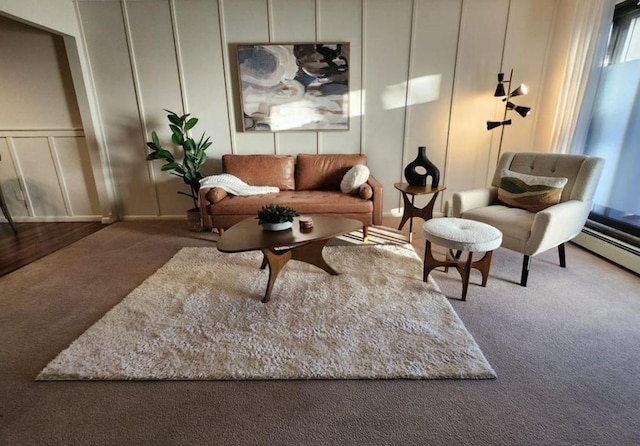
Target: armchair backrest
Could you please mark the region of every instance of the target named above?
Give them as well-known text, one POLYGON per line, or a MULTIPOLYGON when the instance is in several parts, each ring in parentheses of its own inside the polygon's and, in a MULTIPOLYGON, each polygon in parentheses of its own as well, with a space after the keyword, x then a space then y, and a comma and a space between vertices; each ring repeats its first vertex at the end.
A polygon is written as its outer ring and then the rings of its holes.
POLYGON ((563 190, 560 202, 570 200, 591 201, 595 193, 596 187, 604 165, 604 159, 585 155, 530 152, 506 152, 501 157, 495 172, 492 183, 495 188, 499 186, 502 173, 505 169, 529 175, 552 177, 563 177, 569 179, 563 190))

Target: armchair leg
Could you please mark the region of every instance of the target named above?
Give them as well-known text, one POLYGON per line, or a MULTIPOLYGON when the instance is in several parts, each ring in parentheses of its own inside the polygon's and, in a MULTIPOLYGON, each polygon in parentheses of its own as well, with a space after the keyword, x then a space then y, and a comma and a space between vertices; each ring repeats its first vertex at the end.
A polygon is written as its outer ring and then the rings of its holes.
POLYGON ((368 243, 368 241, 369 227, 365 225, 364 227, 363 225, 363 243, 368 243))
POLYGON ((530 256, 526 255, 524 255, 522 267, 520 286, 525 287, 526 287, 528 278, 528 276, 531 260, 530 256))
POLYGON ((563 268, 566 268, 565 246, 563 242, 562 244, 558 245, 558 249, 560 266, 563 268))

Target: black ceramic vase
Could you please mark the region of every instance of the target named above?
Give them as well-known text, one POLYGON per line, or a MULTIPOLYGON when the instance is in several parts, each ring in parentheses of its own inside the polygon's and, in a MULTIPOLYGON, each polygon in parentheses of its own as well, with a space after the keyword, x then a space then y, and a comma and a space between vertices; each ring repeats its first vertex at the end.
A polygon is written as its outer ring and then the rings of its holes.
POLYGON ((438 168, 427 158, 425 145, 418 148, 418 153, 417 158, 406 166, 404 170, 404 175, 408 184, 412 186, 417 186, 426 187, 427 183, 427 177, 432 176, 431 187, 434 188, 438 187, 440 173, 438 168), (423 168, 427 171, 424 173, 419 173, 417 170, 418 166, 423 168))

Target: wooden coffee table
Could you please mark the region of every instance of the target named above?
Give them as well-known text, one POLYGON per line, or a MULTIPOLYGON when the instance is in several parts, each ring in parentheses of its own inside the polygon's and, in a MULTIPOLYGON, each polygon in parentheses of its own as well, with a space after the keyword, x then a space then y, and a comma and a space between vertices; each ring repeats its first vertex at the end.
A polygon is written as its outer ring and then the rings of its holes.
POLYGON ((330 274, 335 275, 340 274, 324 261, 322 253, 324 247, 330 239, 363 228, 362 223, 357 220, 339 217, 317 216, 312 216, 314 227, 308 231, 300 231, 298 218, 295 218, 291 229, 274 232, 264 230, 258 223, 257 219, 251 218, 244 220, 223 232, 217 243, 218 250, 227 253, 232 253, 261 250, 264 255, 261 270, 269 265, 269 278, 266 291, 262 302, 268 302, 277 276, 289 260, 298 260, 318 267, 330 274))

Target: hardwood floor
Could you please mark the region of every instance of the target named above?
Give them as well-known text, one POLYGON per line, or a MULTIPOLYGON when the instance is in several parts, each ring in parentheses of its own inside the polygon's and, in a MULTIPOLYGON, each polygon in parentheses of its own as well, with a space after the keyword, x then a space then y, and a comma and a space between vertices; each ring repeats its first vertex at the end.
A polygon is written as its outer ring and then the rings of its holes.
POLYGON ((101 222, 69 222, 55 223, 15 223, 19 233, 15 234, 8 223, 0 223, 0 277, 30 263, 89 235, 105 227, 101 222))

